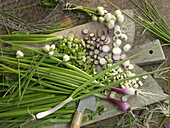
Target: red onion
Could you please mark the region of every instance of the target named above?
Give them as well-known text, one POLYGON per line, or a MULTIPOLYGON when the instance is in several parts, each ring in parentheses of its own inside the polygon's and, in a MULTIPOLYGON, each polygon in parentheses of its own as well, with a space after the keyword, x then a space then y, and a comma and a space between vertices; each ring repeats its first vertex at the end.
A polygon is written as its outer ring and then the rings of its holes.
POLYGON ((125 111, 129 111, 130 109, 130 105, 126 102, 116 100, 104 95, 100 94, 97 94, 95 95, 101 98, 109 101, 113 103, 118 106, 121 110, 125 111))
POLYGON ((113 103, 118 106, 121 110, 125 111, 129 111, 130 109, 130 105, 126 102, 119 101, 111 98, 110 97, 106 97, 105 99, 113 103))
POLYGON ((119 88, 112 87, 108 88, 108 90, 117 92, 122 94, 129 95, 134 95, 138 92, 133 88, 125 88, 123 89, 119 88))
POLYGON ((103 42, 106 44, 109 44, 110 42, 110 38, 108 37, 105 38, 107 39, 103 42))

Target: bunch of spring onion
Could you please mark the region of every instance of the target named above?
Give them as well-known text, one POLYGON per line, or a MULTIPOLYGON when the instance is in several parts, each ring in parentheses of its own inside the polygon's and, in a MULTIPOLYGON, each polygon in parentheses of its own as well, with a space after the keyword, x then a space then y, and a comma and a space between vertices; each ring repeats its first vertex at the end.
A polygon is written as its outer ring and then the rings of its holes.
MULTIPOLYGON (((76 53, 83 53, 83 49, 81 47, 81 40, 76 39, 69 36, 69 37, 64 39, 57 42, 59 38, 55 38, 55 41, 50 45, 46 45, 42 48, 25 47, 17 45, 11 43, 7 43, 12 46, 6 47, 1 47, 1 57, 0 55, 1 69, 0 67, 2 80, 0 84, 1 92, 3 95, 1 104, 3 104, 1 107, 2 112, 0 118, 4 118, 3 122, 10 122, 4 124, 4 128, 9 125, 13 126, 20 125, 26 122, 27 118, 31 115, 28 113, 35 113, 40 112, 43 110, 47 110, 51 108, 58 104, 56 98, 62 101, 67 97, 62 98, 61 94, 66 95, 70 94, 77 88, 86 81, 91 78, 91 76, 74 66, 66 61, 78 63, 77 62, 78 54, 76 57, 74 53, 69 56, 63 52, 63 54, 57 53, 63 48, 58 49, 55 43, 59 44, 65 42, 66 46, 69 46, 69 42, 78 45, 78 49, 74 49, 76 53), (18 119, 18 115, 21 111, 24 117, 22 121, 16 123, 18 119), (33 94, 40 94, 40 96, 35 97, 33 101, 31 97, 37 96, 33 94), (19 111, 12 115, 11 113, 15 110, 19 111), (26 98, 30 96, 30 99, 24 99, 26 98), (11 109, 5 109, 11 106, 11 109), (15 120, 12 123, 11 119, 15 120), (35 103, 40 102, 39 105, 35 103), (37 107, 39 109, 33 109, 37 107)), ((61 122, 65 121, 58 118, 64 113, 59 113, 57 116, 55 113, 53 117, 57 117, 54 122, 61 122)), ((33 36, 21 35, 20 37, 24 40, 26 38, 29 44, 28 40, 34 37, 40 37, 38 36, 33 36)), ((74 113, 74 110, 69 110, 68 114, 74 113)), ((45 38, 43 39, 50 38, 46 35, 42 36, 39 36, 45 38)), ((71 116, 69 116, 69 120, 64 120, 67 122, 71 120, 71 116)), ((51 120, 49 120, 44 122, 49 124, 51 120)), ((7 42, 2 40, 1 40, 1 42, 7 42)), ((63 35, 58 37, 64 37, 63 35)), ((69 50, 71 53, 71 48, 69 50)), ((80 61, 81 58, 78 59, 80 61)))
POLYGON ((118 22, 123 22, 124 18, 124 16, 120 13, 122 12, 136 22, 151 32, 158 37, 166 42, 170 43, 170 28, 169 26, 164 19, 157 8, 155 2, 152 0, 140 0, 142 7, 139 5, 133 0, 132 1, 140 10, 142 12, 143 16, 139 15, 136 10, 136 15, 132 16, 126 13, 118 7, 108 0, 107 0, 110 4, 117 8, 118 10, 115 11, 115 15, 113 15, 106 10, 102 7, 92 8, 84 7, 69 3, 67 3, 65 9, 73 11, 87 15, 91 17, 93 21, 105 22, 107 27, 111 30, 114 26, 116 20, 120 21, 118 22))
MULTIPOLYGON (((57 39, 50 45, 46 45, 42 48, 37 48, 25 47, 9 43, 7 43, 12 45, 9 47, 1 47, 1 54, 0 58, 1 66, 1 74, 0 74, 3 79, 0 84, 1 86, 1 93, 3 93, 3 99, 6 99, 0 104, 4 104, 1 109, 3 109, 2 116, 0 114, 0 118, 4 118, 3 123, 4 122, 10 122, 4 124, 4 127, 9 126, 13 126, 20 125, 26 122, 27 118, 31 115, 32 112, 36 113, 46 109, 45 104, 49 104, 47 110, 51 107, 53 107, 58 104, 56 101, 55 97, 60 98, 58 99, 64 100, 61 96, 56 94, 61 94, 65 95, 69 94, 78 87, 84 82, 88 80, 91 76, 77 68, 65 62, 69 61, 69 62, 73 63, 77 63, 77 60, 80 61, 83 59, 80 55, 84 55, 81 45, 82 41, 74 37, 70 36, 69 37, 59 41, 60 42, 55 42, 59 39, 57 39), (13 110, 16 110, 20 112, 21 111, 25 117, 22 121, 15 124, 17 122, 18 118, 17 119, 19 113, 11 114, 13 110), (34 100, 26 101, 28 100, 24 98, 28 96, 33 96, 38 93, 43 95, 41 95, 42 99, 37 96, 34 100), (34 104, 37 102, 42 100, 48 100, 44 103, 40 104, 38 111, 31 108, 36 108, 38 104, 34 104), (75 51, 71 44, 76 44, 75 51), (60 48, 63 46, 61 44, 65 43, 64 49, 60 48), (14 106, 10 109, 4 109, 10 106, 14 106), (66 55, 69 50, 70 56, 66 55), (43 97, 44 94, 50 94, 49 95, 43 97), (58 52, 62 52, 64 54, 59 54, 58 52), (70 70, 65 68, 67 67, 72 69, 70 70), (12 123, 11 119, 15 119, 12 123), (8 117, 10 114, 11 118, 8 117), (5 118, 8 118, 7 121, 5 118), (6 104, 10 104, 9 106, 6 104), (57 43, 57 45, 54 44, 57 43), (74 52, 71 51, 74 50, 74 52)), ((56 119, 51 121, 59 122, 63 122, 64 120, 57 119, 60 117, 58 114, 56 119)), ((69 120, 65 120, 66 123, 71 120, 71 116, 69 116, 69 120)), ((44 122, 49 124, 51 120, 49 120, 44 122)), ((21 39, 26 37, 21 35, 21 39)), ((31 39, 32 35, 26 39, 31 39)), ((72 109, 71 114, 75 111, 72 109)), ((2 39, 1 41, 5 43, 2 39)), ((90 69, 87 70, 90 71, 90 69)), ((56 116, 56 114, 53 115, 56 116)))
POLYGON ((133 0, 131 1, 139 8, 140 12, 144 15, 140 15, 137 11, 134 10, 136 14, 137 15, 131 16, 127 14, 122 10, 114 4, 108 0, 107 0, 109 3, 115 7, 120 10, 129 17, 137 23, 144 27, 145 29, 149 31, 155 35, 159 38, 163 40, 168 43, 170 43, 170 28, 166 21, 165 21, 163 17, 157 8, 156 4, 155 4, 154 0, 140 0, 140 5, 136 2, 133 0))
MULTIPOLYGON (((130 57, 110 67, 97 75, 92 77, 86 73, 70 64, 64 62, 60 60, 53 56, 55 54, 48 54, 52 51, 48 51, 49 47, 44 47, 46 52, 44 53, 39 49, 30 48, 10 43, 11 42, 0 40, 4 43, 12 44, 13 48, 18 48, 22 51, 30 50, 32 58, 31 60, 27 59, 22 59, 23 55, 21 52, 17 52, 17 58, 1 56, 1 71, 7 75, 7 79, 10 75, 15 77, 10 77, 13 80, 6 80, 9 82, 5 83, 4 82, 0 85, 4 85, 9 87, 9 89, 5 88, 4 93, 5 91, 4 97, 9 95, 8 102, 12 102, 16 98, 18 98, 16 105, 19 107, 21 104, 25 95, 23 95, 29 93, 29 89, 38 92, 44 92, 62 94, 67 94, 69 95, 66 99, 56 106, 53 103, 54 108, 50 109, 47 107, 45 112, 40 112, 33 117, 36 119, 40 119, 45 117, 53 113, 62 107, 66 104, 70 102, 76 101, 87 96, 94 95, 110 101, 114 103, 121 109, 124 111, 128 111, 130 108, 129 104, 125 102, 121 102, 100 94, 99 92, 110 87, 118 84, 125 81, 139 77, 151 74, 169 69, 170 67, 156 71, 127 78, 114 82, 100 88, 100 84, 106 80, 101 81, 98 83, 94 83, 94 81, 104 75, 109 71, 117 66, 130 59, 141 54, 152 49, 150 49, 130 57), (49 58, 54 61, 52 65, 44 61, 49 58)), ((123 89, 123 94, 136 95, 136 90, 129 90, 123 89)), ((62 60, 69 60, 67 56, 62 60)), ((4 113, 6 116, 6 112, 1 114, 3 118, 4 113)), ((112 76, 108 78, 109 80, 115 76, 112 76)), ((50 47, 52 50, 53 52, 53 48, 50 47)), ((6 81, 5 79, 4 77, 4 81, 6 81)))
MULTIPOLYGON (((110 13, 105 9, 103 8, 105 7, 100 6, 96 8, 92 8, 80 6, 74 4, 68 3, 66 3, 65 10, 70 10, 68 11, 72 10, 70 11, 81 13, 88 16, 94 21, 99 21, 101 23, 105 23, 108 29, 113 29, 115 25, 115 23, 116 21, 121 22, 125 21, 124 20, 124 17, 121 12, 120 10, 116 10, 114 15, 110 13)), ((50 5, 52 6, 48 6, 51 7, 55 7, 53 6, 52 5, 54 5, 50 2, 52 1, 48 2, 48 5, 52 4, 50 5)), ((47 3, 47 2, 48 1, 44 2, 47 3)), ((43 2, 42 3, 43 5, 43 2)))

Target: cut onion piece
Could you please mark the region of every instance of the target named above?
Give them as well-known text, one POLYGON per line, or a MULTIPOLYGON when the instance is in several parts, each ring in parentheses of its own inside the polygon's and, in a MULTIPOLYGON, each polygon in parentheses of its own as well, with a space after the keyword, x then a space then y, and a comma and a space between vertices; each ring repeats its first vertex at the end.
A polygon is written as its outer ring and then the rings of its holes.
POLYGON ((128 69, 132 70, 134 67, 133 63, 132 65, 131 63, 128 68, 128 69))
POLYGON ((101 65, 105 65, 107 63, 105 58, 101 58, 99 61, 101 65))
POLYGON ((94 60, 94 65, 98 65, 99 63, 99 61, 98 60, 94 60))
POLYGON ((107 34, 112 35, 113 35, 113 32, 109 29, 107 29, 107 34))
POLYGON ((128 32, 128 28, 125 26, 124 25, 121 29, 122 33, 127 33, 128 32))
POLYGON ((124 53, 125 52, 128 52, 129 51, 131 47, 130 44, 126 44, 123 48, 124 53))
POLYGON ((114 63, 113 62, 113 60, 111 59, 107 59, 107 63, 110 64, 114 63))
POLYGON ((89 37, 87 36, 83 39, 87 41, 88 39, 89 41, 89 37))
POLYGON ((97 44, 95 45, 97 49, 98 48, 100 47, 100 44, 97 44))
POLYGON ((120 57, 122 61, 123 60, 127 58, 127 55, 126 54, 122 54, 120 57))
POLYGON ((94 46, 90 46, 90 49, 93 50, 96 48, 94 46))
POLYGON ((125 70, 126 69, 129 69, 130 70, 134 68, 134 65, 132 64, 128 64, 124 65, 125 70))
POLYGON ((100 38, 98 38, 97 37, 96 42, 99 42, 100 40, 100 38))
POLYGON ((82 33, 86 35, 87 35, 89 31, 87 30, 89 29, 83 29, 82 33))
POLYGON ((120 48, 116 47, 112 49, 113 54, 119 55, 120 56, 122 50, 120 48))
POLYGON ((97 59, 99 60, 103 57, 100 56, 98 56, 97 59))
POLYGON ((90 35, 89 35, 91 38, 95 36, 95 34, 94 33, 90 33, 90 35))
POLYGON ((96 59, 97 59, 97 55, 92 56, 96 59))
POLYGON ((102 41, 105 41, 106 40, 106 36, 104 35, 102 35, 101 38, 102 41))
POLYGON ((119 38, 117 36, 113 36, 113 41, 115 41, 119 38))
POLYGON ((117 30, 121 30, 119 25, 115 25, 114 29, 117 30))
POLYGON ((92 40, 95 41, 96 39, 96 37, 92 37, 92 40))
POLYGON ((104 45, 104 42, 103 41, 99 41, 100 46, 101 45, 104 45))
POLYGON ((94 54, 93 50, 92 52, 91 50, 89 53, 90 56, 93 56, 94 54))
POLYGON ((93 41, 91 41, 90 44, 93 45, 96 43, 93 41))
POLYGON ((113 55, 113 59, 117 61, 121 60, 120 59, 120 55, 113 55))
POLYGON ((105 52, 109 52, 110 51, 110 47, 108 45, 104 45, 102 48, 102 51, 105 52))
POLYGON ((99 38, 100 37, 104 35, 105 35, 105 31, 103 30, 99 30, 98 33, 99 38))
POLYGON ((88 45, 87 43, 86 48, 89 49, 90 47, 89 43, 88 45))
POLYGON ((92 42, 89 40, 87 40, 87 43, 90 44, 92 42))
POLYGON ((110 56, 106 55, 103 57, 107 60, 110 58, 108 57, 110 56))
POLYGON ((115 43, 116 43, 117 46, 120 46, 122 43, 123 42, 119 39, 117 39, 115 43))
POLYGON ((99 50, 102 51, 102 46, 101 47, 100 45, 99 50))
POLYGON ((115 43, 117 42, 114 42, 113 45, 113 47, 118 47, 120 46, 115 43))
POLYGON ((120 37, 122 33, 121 34, 121 30, 116 30, 115 29, 114 34, 116 37, 120 37))
POLYGON ((121 34, 121 38, 123 41, 127 41, 127 35, 125 34, 121 34))
POLYGON ((123 66, 128 65, 130 64, 130 60, 125 61, 122 65, 125 65, 123 66))
POLYGON ((87 59, 91 59, 91 56, 86 56, 87 59))
POLYGON ((110 42, 110 37, 107 37, 105 41, 104 42, 105 44, 109 44, 110 42))
POLYGON ((95 49, 94 52, 94 54, 98 55, 100 52, 98 49, 95 49))

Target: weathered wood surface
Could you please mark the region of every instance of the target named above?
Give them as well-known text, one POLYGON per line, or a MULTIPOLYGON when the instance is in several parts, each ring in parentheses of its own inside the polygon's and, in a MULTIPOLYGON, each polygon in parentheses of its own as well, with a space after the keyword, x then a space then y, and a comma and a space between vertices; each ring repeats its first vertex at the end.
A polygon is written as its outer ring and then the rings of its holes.
MULTIPOLYGON (((157 82, 156 81, 152 76, 147 76, 149 77, 145 80, 144 81, 141 77, 140 80, 145 84, 139 88, 142 89, 146 92, 151 93, 151 94, 145 97, 146 101, 145 100, 141 101, 139 96, 130 96, 127 101, 130 105, 132 109, 138 107, 146 106, 152 104, 166 99, 166 95, 163 93, 161 88, 157 82)), ((102 105, 108 109, 102 114, 104 115, 96 115, 94 120, 88 121, 81 124, 81 126, 85 126, 85 125, 89 124, 106 119, 123 113, 122 111, 117 108, 114 107, 116 106, 112 103, 105 100, 100 100, 100 105, 102 105)), ((58 123, 55 125, 45 127, 48 128, 69 128, 69 124, 60 123, 59 125, 58 123)), ((145 71, 141 68, 139 66, 135 65, 135 70, 132 71, 137 74, 145 73, 147 71, 145 71)), ((122 95, 117 93, 116 94, 115 99, 121 100, 122 95)))
MULTIPOLYGON (((158 63, 163 63, 161 62, 165 61, 166 58, 165 57, 164 51, 163 51, 162 47, 158 47, 160 48, 157 48, 148 52, 147 52, 132 59, 131 62, 136 64, 139 65, 146 65, 158 63)), ((157 39, 158 40, 151 41, 149 40, 145 41, 145 43, 139 46, 135 46, 133 49, 128 52, 128 56, 130 56, 140 52, 148 49, 151 48, 158 46, 160 46, 161 45, 159 40, 157 39)))
MULTIPOLYGON (((138 96, 131 96, 129 97, 127 102, 131 105, 132 109, 136 107, 140 107, 152 104, 164 100, 166 97, 162 91, 162 90, 158 83, 150 76, 147 76, 149 77, 145 80, 143 80, 141 81, 145 84, 139 89, 143 89, 147 92, 153 93, 153 95, 148 97, 144 97, 147 99, 147 103, 146 101, 140 101, 138 96)), ((53 34, 60 35, 61 34, 67 35, 71 34, 70 33, 79 35, 79 37, 80 39, 84 37, 83 33, 82 35, 82 30, 85 28, 89 30, 94 33, 98 31, 99 30, 107 30, 104 24, 99 23, 95 22, 91 22, 76 27, 59 32, 53 34)), ((111 103, 107 101, 103 100, 100 100, 100 105, 102 105, 108 109, 102 114, 104 115, 96 115, 95 119, 93 120, 82 123, 81 126, 83 126, 99 121, 124 113, 117 108, 111 103)), ((128 44, 133 45, 134 41, 135 29, 135 23, 129 19, 125 18, 125 23, 121 25, 121 26, 125 24, 128 28, 128 33, 127 31, 128 39, 127 43, 130 43, 128 44)), ((129 50, 128 56, 139 52, 146 49, 159 45, 159 41, 155 40, 156 43, 151 42, 147 42, 147 44, 145 44, 139 47, 138 49, 134 47, 135 48, 130 51, 129 50)), ((144 64, 148 64, 148 62, 151 62, 150 58, 154 57, 152 56, 153 57, 147 56, 145 55, 149 53, 145 53, 143 57, 141 54, 141 57, 137 58, 132 61, 133 63, 144 64)), ((62 123, 58 124, 58 123, 55 125, 45 127, 48 128, 69 128, 70 124, 62 123)), ((146 72, 144 70, 136 65, 135 66, 136 69, 132 72, 136 72, 134 73, 139 74, 146 72)), ((157 62, 164 60, 164 55, 160 47, 159 52, 161 53, 160 58, 156 59, 157 62)), ((116 94, 116 98, 120 100, 120 99, 122 95, 120 94, 116 94)), ((157 58, 157 54, 152 54, 156 57, 153 58, 157 58)), ((112 47, 112 44, 110 44, 110 47, 112 47)), ((132 13, 131 10, 130 13, 132 13)), ((155 53, 155 51, 152 52, 155 53)))

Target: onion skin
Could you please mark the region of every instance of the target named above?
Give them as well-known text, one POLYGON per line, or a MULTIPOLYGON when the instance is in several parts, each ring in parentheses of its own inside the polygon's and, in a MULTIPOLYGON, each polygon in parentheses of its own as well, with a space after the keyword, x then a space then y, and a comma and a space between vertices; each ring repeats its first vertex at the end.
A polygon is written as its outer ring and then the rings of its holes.
POLYGON ((125 112, 130 110, 130 105, 126 102, 119 101, 111 98, 110 97, 106 97, 105 99, 113 103, 119 107, 122 111, 126 111, 125 112))
POLYGON ((132 88, 125 88, 123 89, 119 88, 111 87, 109 88, 108 89, 108 90, 117 92, 122 94, 129 95, 134 95, 138 92, 134 89, 132 88))

